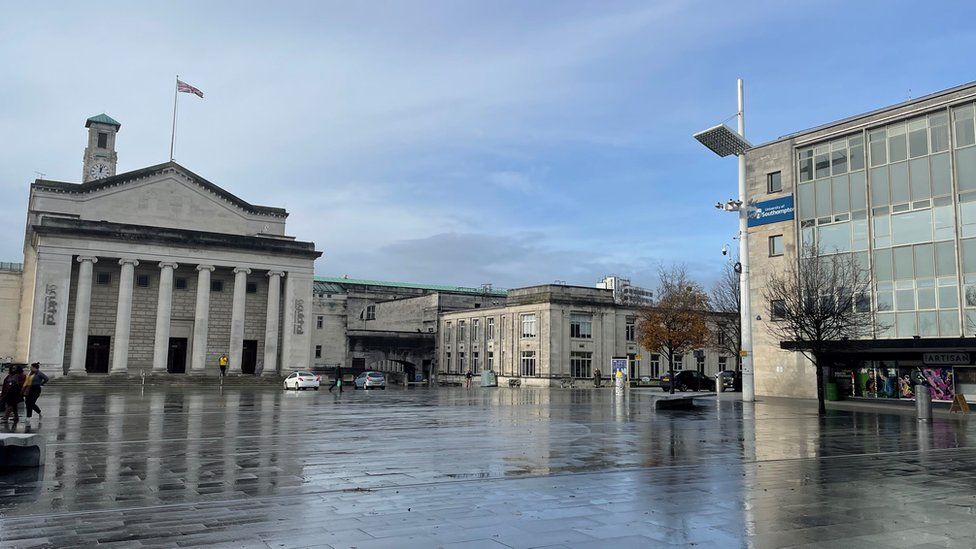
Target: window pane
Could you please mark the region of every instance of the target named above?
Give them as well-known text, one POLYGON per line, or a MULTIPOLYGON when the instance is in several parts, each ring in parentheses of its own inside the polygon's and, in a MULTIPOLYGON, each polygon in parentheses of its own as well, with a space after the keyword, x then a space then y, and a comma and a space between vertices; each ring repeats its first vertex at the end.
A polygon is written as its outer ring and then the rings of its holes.
POLYGON ((918 335, 925 337, 937 336, 939 331, 938 328, 938 322, 937 313, 933 311, 929 312, 922 312, 918 313, 919 331, 918 335))
POLYGON ((932 196, 939 196, 951 194, 950 164, 948 154, 941 154, 930 157, 931 166, 932 196))
POLYGON ((960 191, 976 189, 976 148, 968 148, 960 150, 955 153, 957 180, 958 187, 960 191))
POLYGON ((876 296, 878 311, 890 311, 894 310, 893 293, 890 291, 879 291, 876 296))
POLYGON ((920 210, 922 211, 907 212, 891 216, 892 240, 893 245, 932 241, 932 210, 920 210))
POLYGON ((899 280, 910 279, 914 278, 913 265, 913 256, 912 247, 906 246, 893 249, 894 267, 894 279, 899 280))
POLYGON ((853 250, 866 250, 868 247, 868 226, 866 218, 852 221, 853 245, 853 250))
POLYGON ((898 164, 893 164, 889 166, 889 174, 891 190, 891 203, 896 204, 910 201, 907 163, 900 163, 898 164))
POLYGON ((843 174, 847 173, 847 149, 842 149, 840 150, 836 150, 831 153, 832 174, 835 175, 843 174))
POLYGON ((799 158, 799 177, 801 182, 811 181, 813 178, 813 166, 812 149, 809 149, 802 151, 798 154, 799 158))
POLYGON ((929 171, 929 163, 928 158, 918 158, 910 161, 909 165, 911 190, 912 200, 917 200, 926 199, 931 197, 929 171))
POLYGON ((947 287, 942 287, 938 288, 938 292, 939 308, 954 308, 958 307, 958 290, 957 286, 949 286, 947 287))
POLYGON ((875 281, 889 281, 893 279, 892 264, 892 253, 891 249, 884 249, 882 250, 877 250, 874 254, 874 265, 875 281))
POLYGON ((976 202, 961 202, 959 206, 959 214, 962 236, 965 237, 976 236, 976 202))
POLYGON ((927 131, 923 126, 923 128, 911 131, 909 136, 910 156, 914 158, 927 155, 928 153, 928 138, 927 131))
POLYGON ((768 193, 774 193, 782 191, 781 172, 775 172, 767 175, 768 193))
POLYGON ((820 249, 822 253, 848 252, 851 251, 851 229, 849 221, 820 227, 818 229, 818 241, 820 249))
POLYGON ((872 167, 882 166, 887 163, 886 144, 886 133, 884 129, 874 131, 869 134, 870 140, 870 159, 872 167))
POLYGON ((917 297, 918 301, 918 309, 922 310, 925 309, 936 309, 936 301, 935 288, 925 288, 923 289, 919 289, 917 297))
POLYGON ((954 232, 955 228, 953 212, 951 205, 933 208, 933 213, 935 230, 934 239, 937 241, 951 239, 954 237, 954 232))
POLYGON ((803 183, 799 185, 798 202, 800 220, 812 219, 816 217, 815 208, 815 204, 814 183, 803 183))
POLYGON ((861 210, 866 208, 866 197, 865 176, 864 172, 855 172, 850 175, 850 187, 851 201, 850 205, 852 210, 861 210))
POLYGON ((831 181, 832 189, 833 213, 837 214, 842 213, 846 213, 850 211, 850 194, 849 181, 847 176, 834 177, 831 181))
POLYGON ((947 150, 949 145, 948 126, 946 125, 939 125, 930 127, 931 143, 931 149, 933 153, 947 150))
POLYGON ((851 172, 864 169, 864 149, 863 145, 859 145, 850 147, 849 160, 849 168, 851 172))
POLYGON ((959 327, 958 310, 950 310, 948 311, 939 311, 939 327, 940 335, 945 336, 959 336, 959 327))
POLYGON ((898 337, 910 337, 917 334, 915 322, 916 320, 915 313, 896 313, 896 333, 898 337))
POLYGON ((871 180, 871 198, 873 206, 885 205, 889 204, 889 196, 888 173, 886 167, 872 169, 870 174, 871 180))
POLYGON ((918 278, 927 278, 935 276, 934 254, 934 244, 922 244, 914 247, 915 263, 915 276, 918 278))
MULTIPOLYGON (((889 162, 898 162, 907 158, 907 143, 905 134, 902 133, 898 135, 889 135, 888 139, 889 151, 889 162)), ((903 126, 901 131, 904 131, 903 126)))
POLYGON ((953 242, 940 242, 935 244, 936 254, 936 267, 938 276, 951 276, 956 274, 955 259, 955 255, 953 242))
POLYGON ((830 176, 830 158, 828 153, 820 154, 815 156, 815 177, 818 179, 830 176))
POLYGON ((815 181, 816 191, 816 217, 830 216, 832 212, 831 207, 831 202, 830 181, 829 179, 815 181))
POLYGON ((976 143, 976 134, 974 134, 973 117, 973 109, 972 104, 954 109, 953 114, 955 121, 955 132, 956 146, 959 147, 969 145, 976 143))

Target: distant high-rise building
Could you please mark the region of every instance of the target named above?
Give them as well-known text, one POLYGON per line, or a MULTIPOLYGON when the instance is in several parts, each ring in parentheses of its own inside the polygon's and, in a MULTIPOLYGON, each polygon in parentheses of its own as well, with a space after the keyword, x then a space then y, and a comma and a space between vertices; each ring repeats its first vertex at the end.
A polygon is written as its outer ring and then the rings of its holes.
POLYGON ((629 279, 613 275, 606 275, 604 279, 597 283, 596 288, 612 290, 615 303, 623 305, 640 306, 651 305, 653 300, 653 292, 644 288, 633 285, 629 279))

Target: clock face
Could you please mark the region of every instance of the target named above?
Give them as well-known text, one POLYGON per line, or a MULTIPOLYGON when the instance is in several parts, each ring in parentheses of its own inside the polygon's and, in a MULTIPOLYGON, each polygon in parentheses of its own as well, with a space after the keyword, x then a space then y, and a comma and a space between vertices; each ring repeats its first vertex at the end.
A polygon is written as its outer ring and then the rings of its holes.
POLYGON ((95 163, 91 165, 89 171, 89 175, 91 179, 99 179, 107 177, 110 175, 110 169, 108 165, 103 163, 95 163))

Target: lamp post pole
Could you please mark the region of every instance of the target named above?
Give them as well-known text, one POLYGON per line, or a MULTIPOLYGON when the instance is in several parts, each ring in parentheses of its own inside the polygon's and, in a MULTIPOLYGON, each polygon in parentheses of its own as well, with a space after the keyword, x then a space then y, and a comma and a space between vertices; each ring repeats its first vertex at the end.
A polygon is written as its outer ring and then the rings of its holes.
MULTIPOLYGON (((743 355, 741 359, 742 399, 745 403, 754 401, 754 391, 752 329, 752 321, 750 295, 748 231, 748 207, 746 181, 746 159, 744 152, 738 156, 739 222, 739 259, 741 268, 740 277, 740 304, 741 346, 743 355)), ((737 81, 738 103, 738 135, 745 140, 744 103, 744 88, 743 81, 740 77, 737 81)))

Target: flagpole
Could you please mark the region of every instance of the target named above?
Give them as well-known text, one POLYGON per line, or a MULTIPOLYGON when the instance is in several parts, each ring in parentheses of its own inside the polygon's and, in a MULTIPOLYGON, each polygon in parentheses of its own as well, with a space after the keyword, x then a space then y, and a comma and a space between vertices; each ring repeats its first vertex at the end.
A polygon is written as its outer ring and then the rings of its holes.
POLYGON ((177 82, 174 83, 174 96, 173 117, 171 137, 170 158, 171 163, 174 157, 175 133, 177 117, 177 108, 178 86, 178 74, 176 77, 177 82))

